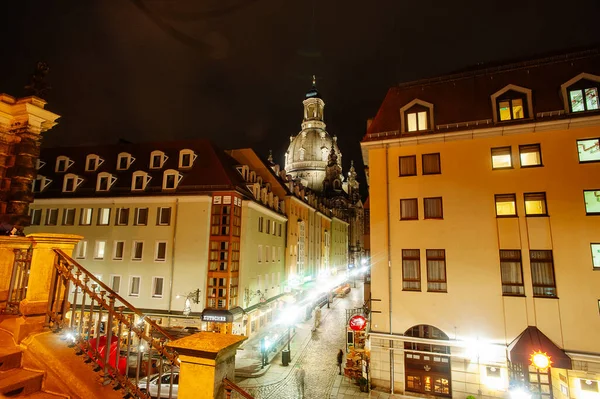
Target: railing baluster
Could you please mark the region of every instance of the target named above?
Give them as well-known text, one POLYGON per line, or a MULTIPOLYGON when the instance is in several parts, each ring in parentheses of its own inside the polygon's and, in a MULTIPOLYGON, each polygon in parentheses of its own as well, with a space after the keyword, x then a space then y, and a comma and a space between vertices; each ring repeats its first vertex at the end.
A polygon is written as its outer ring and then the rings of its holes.
MULTIPOLYGON (((159 356, 158 363, 158 381, 159 381, 157 397, 160 398, 161 396, 162 378, 163 374, 162 372, 163 366, 162 361, 163 363, 163 357, 161 356, 159 356)), ((161 344, 161 349, 162 347, 162 342, 161 344)))
MULTIPOLYGON (((90 295, 91 302, 90 303, 89 313, 87 326, 87 330, 86 335, 87 335, 86 342, 87 340, 86 350, 88 350, 89 352, 90 344, 91 334, 93 322, 92 317, 93 317, 94 309, 94 296, 90 295)), ((91 286, 94 293, 97 286, 96 284, 91 284, 91 286)))
MULTIPOLYGON (((131 336, 132 331, 131 330, 133 315, 129 315, 129 322, 127 326, 127 345, 126 354, 127 358, 126 367, 125 377, 129 377, 129 364, 131 352, 131 346, 132 334, 131 336)), ((137 385, 137 380, 136 383, 137 385)))
POLYGON ((21 266, 23 270, 23 277, 24 275, 21 293, 21 300, 25 299, 27 291, 31 262, 32 252, 32 248, 30 248, 24 252, 24 258, 22 262, 21 261, 21 266))
POLYGON ((115 299, 113 295, 109 293, 109 308, 107 316, 107 320, 105 328, 106 340, 105 352, 104 369, 103 371, 105 379, 109 377, 108 366, 112 344, 112 323, 114 308, 115 299))
MULTIPOLYGON (((62 301, 61 312, 61 327, 64 327, 64 320, 66 316, 68 305, 69 307, 69 299, 70 279, 67 278, 67 275, 60 277, 63 282, 64 288, 64 293, 62 301)), ((66 266, 70 276, 72 268, 74 267, 68 264, 66 266)))
MULTIPOLYGON (((150 343, 148 343, 149 348, 148 349, 148 357, 146 371, 147 381, 146 379, 148 392, 149 394, 149 387, 151 371, 152 359, 152 347, 150 343)), ((160 380, 156 382, 160 385, 160 380)))
MULTIPOLYGON (((52 276, 50 281, 49 294, 49 299, 47 307, 46 324, 50 325, 51 322, 55 323, 53 310, 54 304, 57 288, 57 284, 59 269, 55 267, 52 271, 52 276)), ((60 268, 60 260, 57 255, 55 258, 55 265, 58 264, 60 268)))
MULTIPOLYGON (((121 340, 122 334, 122 330, 123 322, 122 324, 123 315, 123 311, 124 307, 120 306, 122 307, 118 307, 119 314, 118 321, 117 338, 116 342, 115 365, 115 373, 117 376, 120 372, 119 368, 120 360, 121 340)), ((114 300, 113 302, 113 308, 114 306, 114 300)))
POLYGON ((101 335, 102 311, 102 306, 101 306, 104 302, 104 296, 106 293, 106 291, 101 291, 100 293, 101 297, 99 301, 98 302, 98 319, 96 327, 95 336, 96 341, 95 342, 95 348, 96 356, 100 357, 99 356, 99 343, 101 335))
POLYGON ((15 295, 15 301, 17 304, 24 299, 23 292, 23 254, 23 250, 18 250, 19 252, 15 257, 17 268, 16 290, 15 295))
MULTIPOLYGON (((82 288, 82 301, 80 313, 79 324, 79 331, 78 331, 80 336, 83 340, 85 324, 85 312, 86 294, 84 290, 82 288)), ((86 287, 89 280, 89 279, 86 275, 83 280, 84 287, 85 285, 86 287)), ((77 291, 81 288, 77 287, 76 289, 77 291)))

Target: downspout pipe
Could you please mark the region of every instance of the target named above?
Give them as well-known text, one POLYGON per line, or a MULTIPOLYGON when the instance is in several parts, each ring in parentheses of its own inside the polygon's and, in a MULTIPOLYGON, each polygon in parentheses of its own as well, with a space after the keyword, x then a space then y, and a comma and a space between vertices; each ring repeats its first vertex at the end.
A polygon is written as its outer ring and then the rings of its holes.
MULTIPOLYGON (((391 217, 390 200, 389 161, 389 146, 387 143, 385 147, 386 188, 386 192, 387 232, 387 248, 388 270, 388 283, 389 331, 390 335, 393 334, 392 327, 392 286, 393 288, 392 279, 391 256, 391 217)), ((394 350, 389 350, 390 360, 390 393, 394 394, 394 376, 395 372, 394 361, 394 350)), ((389 342, 390 348, 393 348, 394 341, 390 340, 389 342)))
POLYGON ((169 287, 169 294, 168 313, 170 314, 172 310, 173 290, 173 283, 175 263, 176 249, 176 238, 178 214, 179 199, 176 197, 173 227, 172 238, 172 250, 170 270, 169 287))

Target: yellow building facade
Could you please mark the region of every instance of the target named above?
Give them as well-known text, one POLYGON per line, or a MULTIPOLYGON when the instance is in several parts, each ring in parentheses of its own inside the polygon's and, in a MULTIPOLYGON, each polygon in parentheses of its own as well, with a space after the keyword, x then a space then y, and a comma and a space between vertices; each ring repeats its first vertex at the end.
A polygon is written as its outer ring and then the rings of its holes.
POLYGON ((364 161, 369 167, 371 255, 371 384, 396 392, 462 398, 469 396, 485 397, 600 398, 600 256, 600 201, 600 114, 598 110, 599 54, 596 50, 554 58, 403 84, 390 90, 362 143, 364 161), (538 361, 551 360, 547 367, 538 361))

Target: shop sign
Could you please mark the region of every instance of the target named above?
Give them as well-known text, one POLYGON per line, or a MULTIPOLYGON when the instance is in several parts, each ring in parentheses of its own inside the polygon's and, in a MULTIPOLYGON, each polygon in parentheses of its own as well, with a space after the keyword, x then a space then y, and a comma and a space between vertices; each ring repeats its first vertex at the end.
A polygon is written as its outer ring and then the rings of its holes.
POLYGON ((365 317, 361 315, 355 315, 350 318, 348 325, 351 330, 356 331, 361 331, 365 329, 366 327, 367 321, 365 317))
POLYGON ((202 318, 203 321, 222 322, 226 322, 228 317, 224 316, 206 315, 203 315, 202 318))

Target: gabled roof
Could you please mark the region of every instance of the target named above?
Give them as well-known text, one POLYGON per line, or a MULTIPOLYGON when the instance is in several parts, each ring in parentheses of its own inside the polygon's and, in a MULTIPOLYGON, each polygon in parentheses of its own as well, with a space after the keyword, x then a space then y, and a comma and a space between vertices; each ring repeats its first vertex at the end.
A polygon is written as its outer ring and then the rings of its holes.
POLYGON ((375 117, 369 126, 364 141, 369 140, 368 134, 396 131, 400 130, 400 109, 415 99, 434 104, 434 124, 440 126, 470 122, 489 120, 493 119, 491 95, 511 84, 533 90, 533 114, 553 111, 564 110, 564 104, 560 95, 560 86, 582 72, 600 75, 600 47, 595 47, 587 50, 507 64, 432 78, 403 83, 389 89, 375 117))
POLYGON ((235 169, 235 161, 207 139, 197 140, 133 143, 121 143, 113 145, 74 147, 65 147, 43 148, 40 155, 40 160, 46 163, 37 173, 54 181, 41 193, 36 193, 35 198, 47 198, 96 197, 162 195, 186 195, 223 190, 236 190, 246 195, 250 196, 244 182, 235 169), (183 177, 176 190, 162 191, 163 174, 166 169, 173 169, 179 172, 183 177), (132 176, 135 171, 145 171, 152 178, 143 192, 131 191, 132 176), (101 172, 107 172, 118 178, 109 192, 96 192, 97 175, 101 172), (64 174, 73 173, 85 179, 74 193, 63 193, 62 189, 64 174), (193 150, 197 157, 191 168, 179 168, 179 153, 183 149, 193 150), (150 169, 150 156, 154 150, 163 151, 168 158, 161 169, 150 169), (97 155, 105 161, 93 172, 85 172, 86 157, 91 154, 97 155), (57 156, 66 156, 75 163, 65 172, 55 173, 55 164, 57 156), (135 160, 127 170, 117 170, 117 161, 119 153, 129 153, 135 160))

